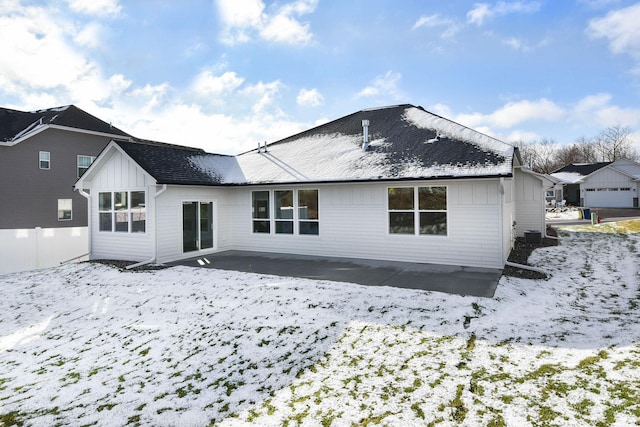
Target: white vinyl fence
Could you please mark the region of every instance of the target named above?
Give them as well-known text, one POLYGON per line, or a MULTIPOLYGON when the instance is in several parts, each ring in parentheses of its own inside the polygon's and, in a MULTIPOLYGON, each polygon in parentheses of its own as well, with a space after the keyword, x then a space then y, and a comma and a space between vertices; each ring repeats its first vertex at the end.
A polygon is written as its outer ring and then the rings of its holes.
POLYGON ((73 261, 88 260, 88 227, 46 228, 38 227, 34 229, 8 229, 0 230, 0 274, 57 266, 66 261, 73 261))

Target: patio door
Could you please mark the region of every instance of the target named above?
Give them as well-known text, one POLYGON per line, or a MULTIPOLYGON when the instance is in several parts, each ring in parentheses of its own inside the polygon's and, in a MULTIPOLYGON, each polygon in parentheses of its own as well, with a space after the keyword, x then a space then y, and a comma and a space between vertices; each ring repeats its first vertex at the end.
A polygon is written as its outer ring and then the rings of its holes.
POLYGON ((183 203, 182 207, 183 237, 183 252, 191 252, 214 248, 214 202, 188 201, 183 203))

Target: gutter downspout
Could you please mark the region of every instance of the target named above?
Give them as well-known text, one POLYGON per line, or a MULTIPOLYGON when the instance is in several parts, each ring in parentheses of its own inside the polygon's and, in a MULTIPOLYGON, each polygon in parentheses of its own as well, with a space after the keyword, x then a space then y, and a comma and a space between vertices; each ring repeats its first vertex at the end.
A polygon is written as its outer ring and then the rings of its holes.
POLYGON ((78 188, 78 193, 82 196, 88 200, 87 206, 88 234, 88 253, 89 259, 91 259, 92 247, 92 237, 91 239, 92 231, 92 224, 91 217, 92 219, 91 210, 91 201, 90 194, 85 192, 82 188, 78 188))
POLYGON ((167 190, 167 184, 163 184, 161 189, 155 193, 154 198, 154 223, 152 239, 153 255, 150 259, 139 262, 125 267, 125 269, 130 270, 134 268, 154 262, 157 258, 157 216, 156 199, 163 193, 167 190))
POLYGON ((541 268, 536 267, 522 264, 515 263, 507 261, 506 261, 504 265, 527 270, 528 270, 541 273, 546 275, 551 278, 551 274, 547 271, 541 268))

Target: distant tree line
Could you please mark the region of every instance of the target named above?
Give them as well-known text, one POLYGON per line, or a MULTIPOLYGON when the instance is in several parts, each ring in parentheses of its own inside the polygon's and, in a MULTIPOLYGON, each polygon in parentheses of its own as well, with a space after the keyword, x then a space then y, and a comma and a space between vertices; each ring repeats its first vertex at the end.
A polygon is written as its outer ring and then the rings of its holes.
POLYGON ((521 142, 517 143, 524 165, 536 172, 548 174, 568 164, 577 163, 611 162, 624 158, 634 160, 640 160, 639 154, 634 150, 631 135, 631 128, 624 126, 617 125, 606 128, 591 138, 581 137, 571 144, 565 145, 560 145, 552 139, 543 138, 542 140, 525 143, 521 142))

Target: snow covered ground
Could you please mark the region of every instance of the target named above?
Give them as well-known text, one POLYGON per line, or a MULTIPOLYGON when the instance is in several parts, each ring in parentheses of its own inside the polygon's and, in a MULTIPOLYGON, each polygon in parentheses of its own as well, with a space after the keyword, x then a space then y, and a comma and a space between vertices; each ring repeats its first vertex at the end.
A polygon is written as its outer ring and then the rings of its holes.
POLYGON ((473 297, 182 267, 146 272, 122 272, 104 265, 85 263, 38 271, 0 276, 0 425, 151 425, 155 426, 256 425, 445 425, 634 425, 640 421, 640 238, 640 221, 602 226, 583 226, 581 231, 562 231, 560 245, 536 250, 529 261, 550 271, 553 278, 539 281, 502 277, 494 300, 473 297))
MULTIPOLYGON (((583 219, 582 214, 580 210, 576 208, 563 208, 565 209, 555 208, 557 209, 546 211, 546 220, 549 221, 572 220, 576 220, 583 219)), ((585 219, 590 219, 589 217, 585 219)))

